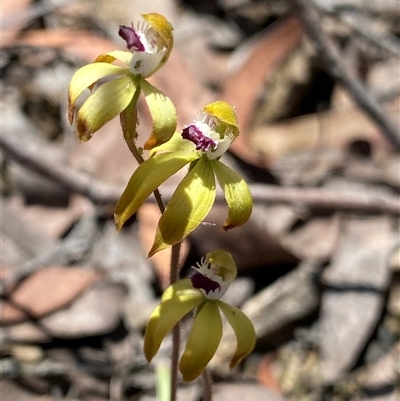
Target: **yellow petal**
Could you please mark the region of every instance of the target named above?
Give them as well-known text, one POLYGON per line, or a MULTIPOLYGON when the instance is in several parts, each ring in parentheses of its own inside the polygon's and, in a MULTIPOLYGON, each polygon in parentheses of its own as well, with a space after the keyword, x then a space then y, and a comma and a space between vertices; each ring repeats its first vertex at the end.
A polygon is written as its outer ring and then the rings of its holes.
POLYGON ((126 220, 132 216, 155 189, 184 166, 194 160, 196 155, 183 152, 168 153, 157 155, 148 159, 137 168, 130 179, 116 207, 114 214, 117 230, 121 229, 126 220))
POLYGON ((100 79, 107 76, 114 75, 125 74, 128 70, 115 65, 111 65, 107 63, 92 63, 80 68, 72 77, 69 85, 68 94, 68 118, 70 123, 72 124, 75 110, 75 102, 84 90, 88 88, 100 79))
POLYGON ((219 275, 225 280, 232 280, 236 277, 237 273, 237 267, 235 262, 231 254, 224 250, 216 250, 206 254, 206 261, 207 261, 219 267, 220 268, 219 275))
MULTIPOLYGON (((216 193, 214 173, 210 163, 207 161, 200 159, 195 166, 185 177, 178 186, 173 195, 159 221, 158 227, 153 245, 149 253, 149 257, 159 251, 179 242, 191 232, 204 220, 211 208, 214 202, 216 193)), ((163 154, 168 155, 169 153, 163 154)))
POLYGON ((219 119, 223 123, 229 125, 232 129, 235 136, 237 136, 239 132, 238 124, 234 109, 231 105, 223 101, 217 101, 204 106, 203 110, 207 113, 219 119))
POLYGON ((129 67, 130 61, 133 55, 131 52, 116 50, 114 51, 108 52, 97 57, 95 61, 96 63, 99 62, 112 63, 116 60, 120 61, 121 62, 128 67, 129 67))
POLYGON ((148 14, 142 14, 142 16, 146 22, 150 25, 163 41, 167 51, 160 64, 152 73, 153 74, 160 68, 165 64, 169 57, 173 47, 173 27, 165 17, 157 13, 150 13, 148 14))
POLYGON ((171 139, 161 145, 154 148, 150 150, 149 155, 152 156, 156 154, 156 153, 184 151, 189 152, 196 152, 194 143, 190 141, 186 140, 182 138, 182 132, 175 132, 171 138, 171 139))
POLYGON ((88 141, 96 131, 123 111, 130 103, 137 88, 132 80, 127 75, 104 83, 91 94, 79 110, 77 116, 77 129, 78 135, 81 141, 88 141))
POLYGON ((237 347, 229 365, 231 369, 237 365, 241 360, 251 353, 255 346, 256 340, 256 336, 253 324, 247 316, 238 308, 234 306, 226 304, 226 303, 220 300, 216 300, 219 307, 226 317, 228 322, 234 330, 237 340, 237 347))
POLYGON ((183 376, 183 380, 188 381, 196 379, 205 368, 215 353, 222 337, 222 322, 219 310, 217 304, 213 301, 209 300, 199 307, 183 354, 179 364, 179 368, 183 376))
POLYGON ((150 362, 157 352, 164 338, 175 325, 179 321, 189 312, 206 299, 200 291, 194 290, 189 279, 183 279, 173 284, 164 291, 161 302, 152 313, 146 327, 144 339, 144 352, 147 360, 150 362))
POLYGON ((237 173, 222 163, 216 160, 212 160, 214 171, 218 181, 223 191, 228 207, 228 217, 223 226, 223 230, 227 230, 242 225, 251 217, 253 201, 249 187, 243 178, 237 173))
POLYGON ((140 85, 145 96, 146 102, 150 112, 152 120, 152 131, 151 135, 144 145, 144 149, 149 150, 168 141, 171 138, 175 131, 177 123, 176 109, 171 100, 160 91, 145 80, 141 78, 140 85))

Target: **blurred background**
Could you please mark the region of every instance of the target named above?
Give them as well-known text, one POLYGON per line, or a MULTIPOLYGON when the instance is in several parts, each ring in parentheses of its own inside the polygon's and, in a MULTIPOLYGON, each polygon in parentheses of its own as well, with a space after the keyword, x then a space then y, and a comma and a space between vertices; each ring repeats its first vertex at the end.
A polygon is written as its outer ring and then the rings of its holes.
MULTIPOLYGON (((175 45, 168 63, 150 80, 175 102, 178 115, 178 129, 191 121, 205 104, 221 99, 235 106, 241 132, 224 161, 246 177, 254 197, 254 212, 248 224, 225 233, 220 229, 228 211, 221 196, 204 223, 182 243, 181 276, 190 274, 190 267, 209 251, 221 248, 233 253, 240 274, 225 296, 226 300, 242 308, 254 323, 257 335, 257 348, 239 367, 229 372, 227 364, 236 340, 228 328, 211 365, 215 401, 291 401, 398 401, 400 342, 400 163, 399 109, 400 89, 400 4, 398 0, 365 1, 361 0, 77 0, 2 0, 1 87, 1 285, 0 370, 2 378, 0 392, 3 401, 149 401, 157 399, 155 383, 161 369, 168 365, 171 344, 167 338, 154 362, 147 364, 142 351, 143 333, 147 319, 168 283, 170 253, 166 250, 147 260, 160 212, 150 199, 118 234, 115 230, 112 211, 123 189, 137 165, 123 141, 118 118, 105 125, 89 142, 80 144, 66 117, 68 83, 76 70, 107 51, 125 48, 117 29, 139 19, 141 13, 159 12, 174 25, 175 45)), ((201 401, 201 380, 193 383, 180 383, 179 401, 201 401)), ((148 134, 151 124, 145 102, 139 101, 139 133, 148 134)), ((167 201, 184 171, 160 187, 167 201)), ((189 326, 183 323, 183 336, 189 326)))

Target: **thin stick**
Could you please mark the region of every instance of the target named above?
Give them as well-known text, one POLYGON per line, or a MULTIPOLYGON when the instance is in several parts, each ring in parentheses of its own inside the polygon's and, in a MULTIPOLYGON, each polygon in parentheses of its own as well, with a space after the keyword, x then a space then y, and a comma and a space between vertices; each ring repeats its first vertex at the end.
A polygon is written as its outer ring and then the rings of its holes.
POLYGON ((321 27, 321 17, 312 1, 308 0, 294 0, 295 9, 299 14, 303 22, 306 31, 309 37, 315 45, 318 53, 327 70, 350 94, 356 102, 370 117, 381 128, 382 132, 393 146, 400 151, 400 136, 399 129, 388 117, 374 96, 368 90, 359 79, 349 72, 342 60, 343 58, 332 40, 321 27))
POLYGON ((208 369, 207 368, 202 372, 203 384, 203 394, 202 401, 212 401, 212 378, 210 373, 208 369))
MULTIPOLYGON (((135 139, 137 136, 136 130, 137 118, 137 111, 135 98, 139 95, 139 91, 137 91, 134 98, 128 108, 120 114, 120 118, 121 126, 126 144, 134 157, 139 164, 143 164, 144 160, 135 143, 135 139)), ((165 209, 165 206, 162 200, 161 195, 157 188, 153 193, 157 204, 159 208, 161 213, 163 213, 165 209)))
POLYGON ((345 9, 339 11, 339 17, 368 42, 372 43, 376 46, 389 52, 395 57, 399 57, 400 49, 399 41, 396 36, 384 32, 375 25, 373 20, 369 16, 361 14, 360 12, 355 9, 345 9))
MULTIPOLYGON (((136 102, 134 99, 130 105, 120 116, 121 125, 125 141, 127 144, 129 149, 139 164, 143 164, 144 160, 135 143, 135 139, 137 136, 136 131, 137 115, 136 102)), ((178 386, 178 367, 180 343, 180 327, 179 322, 173 327, 172 333, 171 373, 170 401, 176 401, 178 386)), ((179 256, 181 243, 179 242, 172 246, 170 264, 170 284, 175 283, 179 277, 179 256)), ((161 213, 165 212, 165 207, 158 188, 153 193, 157 204, 161 213)))
POLYGON ((69 189, 72 192, 78 193, 88 198, 94 203, 99 205, 116 203, 122 192, 121 188, 115 187, 87 175, 83 174, 72 168, 61 163, 55 163, 45 156, 46 152, 42 148, 32 143, 23 142, 23 146, 19 139, 15 136, 0 132, 0 145, 6 156, 15 160, 25 168, 39 174, 44 177, 57 182, 69 189))
MULTIPOLYGON (((170 401, 176 401, 177 392, 178 384, 178 363, 179 359, 180 337, 180 327, 179 322, 173 327, 172 333, 172 342, 171 369, 171 392, 170 401)), ((180 252, 181 242, 180 242, 172 246, 171 253, 170 278, 170 283, 172 284, 179 280, 179 258, 180 252)))
MULTIPOLYGON (((135 145, 131 143, 131 141, 126 140, 129 149, 139 164, 143 164, 144 160, 142 156, 138 151, 135 145)), ((165 209, 165 206, 161 197, 161 195, 158 189, 154 189, 156 190, 153 193, 154 197, 159 208, 161 213, 163 213, 165 209)))
MULTIPOLYGON (((350 211, 367 214, 374 213, 385 213, 400 216, 400 200, 398 196, 374 193, 363 191, 337 191, 326 189, 279 187, 271 185, 259 184, 251 184, 250 188, 255 203, 284 203, 313 210, 350 211)), ((122 192, 122 188, 115 187, 80 172, 66 165, 52 162, 43 155, 47 152, 37 146, 25 144, 21 147, 17 138, 0 132, 0 145, 6 156, 13 159, 25 167, 49 179, 56 181, 71 191, 85 196, 97 205, 116 204, 122 192)), ((166 186, 163 189, 163 196, 166 200, 170 199, 175 188, 166 186)), ((226 202, 221 194, 217 194, 216 202, 226 202)))

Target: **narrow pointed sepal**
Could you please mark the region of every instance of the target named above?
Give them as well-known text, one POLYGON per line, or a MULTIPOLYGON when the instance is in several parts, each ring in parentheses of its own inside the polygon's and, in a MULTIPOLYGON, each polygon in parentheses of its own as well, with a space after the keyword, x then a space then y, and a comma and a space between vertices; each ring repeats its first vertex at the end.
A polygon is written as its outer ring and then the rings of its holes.
POLYGON ((168 153, 157 155, 147 160, 143 163, 135 170, 117 204, 114 214, 117 230, 121 229, 126 220, 132 216, 155 189, 184 166, 194 160, 196 154, 188 154, 184 151, 179 153, 168 153))
MULTIPOLYGON (((202 222, 209 212, 214 202, 216 193, 214 172, 209 161, 200 159, 179 184, 160 219, 153 245, 149 253, 149 257, 161 250, 169 247, 177 243, 186 237, 191 232, 202 222)), ((195 154, 194 152, 189 154, 195 154)), ((168 155, 169 153, 163 154, 168 155)))
POLYGON ((83 91, 95 83, 100 79, 108 76, 122 74, 128 70, 116 65, 112 65, 104 62, 95 63, 89 64, 79 69, 72 77, 69 85, 68 94, 68 118, 70 123, 72 124, 74 117, 76 101, 83 91))
POLYGON ((223 230, 228 230, 246 223, 251 216, 253 203, 251 192, 245 180, 237 173, 222 163, 216 160, 212 161, 215 174, 224 194, 228 207, 228 217, 223 226, 223 230))
POLYGON ((134 83, 127 75, 123 77, 111 80, 103 84, 92 93, 84 103, 77 113, 77 130, 80 141, 85 141, 89 140, 95 132, 108 122, 121 113, 130 103, 136 90, 134 83))
POLYGON ((247 316, 237 307, 227 304, 220 300, 216 300, 217 303, 220 309, 233 329, 235 333, 237 341, 237 347, 229 365, 231 369, 237 365, 241 360, 251 353, 255 346, 256 342, 256 336, 253 324, 247 316))
POLYGON ((143 93, 152 118, 152 131, 151 135, 144 145, 144 149, 149 150, 168 141, 171 138, 175 131, 177 123, 176 109, 171 100, 158 89, 143 79, 141 79, 140 84, 143 93))
POLYGON ((189 312, 202 302, 204 301, 204 296, 198 291, 193 288, 189 279, 183 279, 173 284, 164 291, 161 302, 152 313, 146 327, 144 339, 144 351, 147 361, 150 362, 157 352, 163 339, 174 326, 189 312))
POLYGON ((221 340, 223 327, 219 310, 216 302, 209 300, 200 306, 194 320, 192 328, 179 364, 179 369, 183 376, 183 380, 187 381, 191 381, 197 378, 205 368, 215 353, 221 340))

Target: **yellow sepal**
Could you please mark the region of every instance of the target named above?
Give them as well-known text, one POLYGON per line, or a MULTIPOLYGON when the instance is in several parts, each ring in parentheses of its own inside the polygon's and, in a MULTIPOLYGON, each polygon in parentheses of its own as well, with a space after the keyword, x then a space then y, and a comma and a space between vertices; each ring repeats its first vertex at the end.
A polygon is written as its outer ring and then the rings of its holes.
POLYGON ((157 352, 164 338, 173 327, 189 312, 206 299, 201 293, 193 288, 189 279, 182 279, 167 288, 163 294, 160 304, 155 308, 150 317, 145 331, 144 342, 144 351, 146 359, 150 362, 157 352))
MULTIPOLYGON (((200 159, 179 184, 167 206, 159 221, 155 238, 153 245, 149 253, 149 257, 161 250, 178 243, 197 227, 204 219, 210 210, 214 202, 216 193, 214 172, 210 163, 206 160, 200 159)), ((157 156, 168 155, 171 153, 165 153, 157 156)), ((197 157, 195 153, 190 153, 197 157)))

